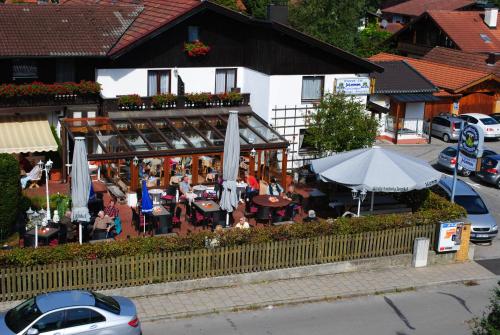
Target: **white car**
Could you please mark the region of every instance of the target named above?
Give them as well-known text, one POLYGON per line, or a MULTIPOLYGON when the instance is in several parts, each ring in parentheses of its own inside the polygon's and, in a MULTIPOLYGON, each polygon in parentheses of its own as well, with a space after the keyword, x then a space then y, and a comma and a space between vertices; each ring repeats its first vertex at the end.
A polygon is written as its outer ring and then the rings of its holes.
POLYGON ((477 113, 466 113, 468 114, 463 114, 459 116, 462 119, 469 123, 474 124, 478 126, 483 129, 484 134, 485 138, 491 139, 495 139, 500 138, 500 123, 493 118, 485 114, 477 113))

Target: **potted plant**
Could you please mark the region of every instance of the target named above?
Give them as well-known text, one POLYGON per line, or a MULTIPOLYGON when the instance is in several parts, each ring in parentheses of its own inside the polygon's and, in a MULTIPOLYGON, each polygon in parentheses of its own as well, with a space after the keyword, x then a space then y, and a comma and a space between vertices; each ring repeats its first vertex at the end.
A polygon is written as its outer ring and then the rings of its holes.
POLYGON ((190 58, 191 57, 198 57, 207 55, 211 49, 210 47, 206 45, 202 42, 198 40, 197 40, 193 42, 188 42, 184 43, 184 50, 190 58))
POLYGON ((243 97, 240 93, 236 92, 230 92, 226 93, 223 93, 217 94, 217 97, 223 106, 236 106, 240 105, 242 100, 243 100, 243 97))
POLYGON ((156 109, 163 109, 168 108, 175 107, 175 103, 177 99, 176 95, 169 93, 164 93, 166 94, 162 94, 154 96, 153 95, 152 101, 153 107, 156 109))
POLYGON ((186 102, 193 107, 207 107, 212 98, 212 94, 203 92, 201 93, 191 93, 185 94, 186 102))
POLYGON ((121 96, 119 97, 117 102, 119 107, 119 109, 130 110, 139 110, 142 106, 142 101, 141 97, 137 94, 130 94, 132 95, 127 95, 121 96))

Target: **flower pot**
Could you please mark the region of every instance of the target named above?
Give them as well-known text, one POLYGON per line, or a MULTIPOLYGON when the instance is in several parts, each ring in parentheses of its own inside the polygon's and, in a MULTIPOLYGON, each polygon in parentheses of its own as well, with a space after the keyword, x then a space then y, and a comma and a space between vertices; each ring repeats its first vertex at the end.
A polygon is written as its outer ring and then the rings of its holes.
POLYGON ((62 174, 60 169, 52 169, 50 172, 50 180, 53 181, 61 181, 62 174))

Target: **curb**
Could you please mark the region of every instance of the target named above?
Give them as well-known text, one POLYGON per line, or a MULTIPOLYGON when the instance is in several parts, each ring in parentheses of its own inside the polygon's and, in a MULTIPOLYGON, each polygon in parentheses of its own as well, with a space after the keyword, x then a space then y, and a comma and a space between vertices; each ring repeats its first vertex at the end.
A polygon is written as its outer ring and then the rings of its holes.
POLYGON ((244 304, 225 308, 201 310, 194 312, 172 313, 163 316, 141 317, 140 315, 141 322, 153 322, 163 320, 172 320, 181 319, 204 316, 213 314, 238 312, 252 310, 261 310, 267 308, 290 306, 307 303, 327 302, 369 296, 411 291, 415 291, 422 288, 438 286, 448 284, 464 283, 471 281, 479 281, 477 282, 498 278, 494 274, 493 276, 474 279, 464 279, 427 283, 415 286, 396 287, 374 291, 368 291, 356 293, 343 294, 336 296, 330 296, 316 297, 305 299, 287 299, 267 301, 254 304, 244 304))

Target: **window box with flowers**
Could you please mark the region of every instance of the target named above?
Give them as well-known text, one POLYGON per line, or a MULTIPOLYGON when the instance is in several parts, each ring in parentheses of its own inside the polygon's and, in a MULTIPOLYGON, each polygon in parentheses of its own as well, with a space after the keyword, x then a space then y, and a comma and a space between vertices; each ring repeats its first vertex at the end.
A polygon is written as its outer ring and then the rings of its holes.
POLYGON ((186 106, 191 107, 203 108, 204 107, 209 107, 212 100, 212 95, 211 93, 207 93, 201 92, 203 93, 191 93, 185 94, 186 104, 186 106))
POLYGON ((175 108, 176 106, 177 96, 173 94, 169 93, 164 93, 166 94, 161 94, 153 96, 152 99, 152 104, 153 108, 158 109, 162 109, 175 108))
POLYGON ((130 94, 132 95, 128 95, 120 96, 117 101, 118 107, 121 110, 138 110, 142 109, 143 105, 143 103, 141 97, 137 94, 130 94))
POLYGON ((205 56, 208 54, 211 49, 210 47, 206 45, 202 42, 198 40, 197 40, 193 42, 188 42, 184 43, 184 50, 190 58, 191 57, 196 57, 205 56))
POLYGON ((215 97, 219 102, 222 106, 238 106, 242 103, 243 97, 240 93, 236 92, 228 92, 226 93, 220 93, 215 96, 215 97))

